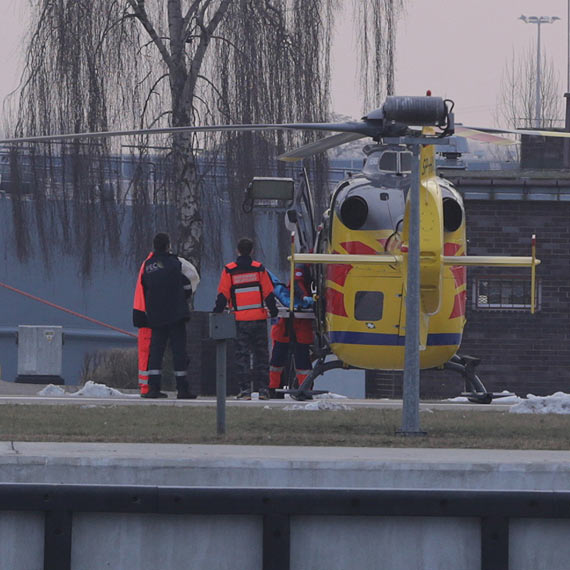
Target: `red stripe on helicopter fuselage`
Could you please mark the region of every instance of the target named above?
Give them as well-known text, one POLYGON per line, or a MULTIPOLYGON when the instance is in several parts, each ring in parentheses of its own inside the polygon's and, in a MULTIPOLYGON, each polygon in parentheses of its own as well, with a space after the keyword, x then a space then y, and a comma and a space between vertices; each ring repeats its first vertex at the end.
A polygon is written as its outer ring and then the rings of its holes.
POLYGON ((353 267, 350 265, 338 264, 340 265, 327 265, 327 279, 342 287, 345 285, 346 279, 348 274, 353 267))
POLYGON ((462 246, 459 244, 454 243, 450 242, 448 242, 444 244, 444 255, 449 256, 457 255, 455 254, 460 250, 462 246))
POLYGON ((329 313, 340 316, 344 317, 348 316, 345 309, 344 298, 344 294, 329 287, 326 291, 326 309, 329 313))
MULTIPOLYGON (((466 299, 467 293, 465 289, 458 291, 462 287, 466 285, 466 266, 451 266, 450 269, 454 279, 456 291, 453 308, 449 317, 450 319, 464 316, 466 308, 466 299)), ((459 244, 453 243, 444 243, 444 255, 450 256, 455 255, 463 247, 459 244)))
POLYGON ((379 253, 376 250, 368 245, 361 242, 354 241, 352 242, 345 242, 339 243, 345 250, 349 254, 362 254, 366 255, 367 254, 371 255, 379 253))

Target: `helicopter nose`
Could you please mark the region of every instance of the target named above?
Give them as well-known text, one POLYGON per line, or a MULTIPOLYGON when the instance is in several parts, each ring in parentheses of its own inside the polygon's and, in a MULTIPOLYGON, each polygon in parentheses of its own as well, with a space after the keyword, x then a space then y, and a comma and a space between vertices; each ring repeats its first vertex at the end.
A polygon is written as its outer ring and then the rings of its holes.
POLYGON ((343 203, 340 210, 340 217, 343 224, 352 230, 359 230, 365 223, 368 216, 368 205, 365 199, 360 196, 349 196, 343 203))

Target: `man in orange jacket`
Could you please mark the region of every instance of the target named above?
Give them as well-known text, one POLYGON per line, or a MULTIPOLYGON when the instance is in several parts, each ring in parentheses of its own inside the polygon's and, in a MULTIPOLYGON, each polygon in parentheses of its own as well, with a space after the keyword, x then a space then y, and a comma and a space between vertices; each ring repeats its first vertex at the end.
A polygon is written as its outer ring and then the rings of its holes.
POLYGON ((258 390, 260 399, 269 399, 268 384, 268 359, 267 312, 265 304, 272 318, 277 316, 278 312, 273 292, 273 285, 267 271, 261 263, 252 259, 253 243, 250 238, 240 238, 237 247, 238 257, 235 261, 226 265, 222 272, 218 288, 218 294, 213 312, 221 314, 228 304, 234 314, 236 322, 236 342, 235 359, 236 371, 240 390, 237 399, 251 399, 250 360, 253 356, 253 388, 258 390))

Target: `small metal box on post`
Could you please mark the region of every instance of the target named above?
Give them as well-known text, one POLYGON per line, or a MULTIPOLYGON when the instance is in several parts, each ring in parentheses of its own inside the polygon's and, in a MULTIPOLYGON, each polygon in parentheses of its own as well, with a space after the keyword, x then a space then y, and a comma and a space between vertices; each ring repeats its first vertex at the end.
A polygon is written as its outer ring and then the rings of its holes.
POLYGON ((29 325, 19 325, 17 337, 18 347, 18 364, 16 382, 21 383, 50 384, 64 384, 62 373, 63 328, 59 326, 29 325))
POLYGON ((216 384, 217 406, 217 431, 218 435, 225 434, 225 402, 227 386, 226 373, 227 349, 227 340, 236 337, 236 329, 234 315, 231 313, 224 312, 222 313, 211 313, 209 316, 209 336, 216 341, 216 384))

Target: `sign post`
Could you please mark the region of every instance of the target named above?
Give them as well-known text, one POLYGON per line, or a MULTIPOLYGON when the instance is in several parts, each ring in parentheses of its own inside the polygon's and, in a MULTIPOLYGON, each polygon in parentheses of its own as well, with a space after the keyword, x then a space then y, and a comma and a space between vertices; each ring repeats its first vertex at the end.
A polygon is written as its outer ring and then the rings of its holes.
POLYGON ((216 341, 216 392, 217 402, 216 411, 217 435, 223 435, 226 433, 226 423, 225 402, 227 390, 226 368, 227 358, 227 340, 236 336, 236 331, 234 315, 230 313, 225 312, 223 313, 211 313, 209 316, 209 336, 216 341))

